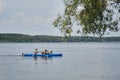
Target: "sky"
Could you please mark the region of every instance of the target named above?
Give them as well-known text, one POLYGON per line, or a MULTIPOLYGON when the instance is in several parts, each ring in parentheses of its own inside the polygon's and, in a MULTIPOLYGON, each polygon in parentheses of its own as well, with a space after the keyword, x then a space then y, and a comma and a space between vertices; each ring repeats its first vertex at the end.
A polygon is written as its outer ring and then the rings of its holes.
MULTIPOLYGON (((52 23, 59 13, 62 14, 64 10, 64 5, 63 0, 0 0, 0 33, 16 33, 32 35, 46 35, 61 36, 64 34, 59 31, 59 30, 52 25, 52 23)), ((76 32, 79 28, 78 26, 74 26, 73 32, 72 35, 74 36, 78 36, 81 35, 76 33, 76 32)), ((120 35, 120 31, 116 33, 112 33, 108 36, 118 36, 120 35)))

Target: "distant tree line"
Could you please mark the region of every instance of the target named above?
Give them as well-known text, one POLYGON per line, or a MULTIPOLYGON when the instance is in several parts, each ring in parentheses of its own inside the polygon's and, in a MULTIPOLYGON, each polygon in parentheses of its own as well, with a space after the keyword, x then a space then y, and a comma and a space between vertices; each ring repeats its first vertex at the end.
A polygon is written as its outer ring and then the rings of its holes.
POLYGON ((4 34, 6 33, 1 33, 0 36, 0 43, 13 42, 120 42, 120 37, 101 37, 103 38, 97 37, 83 36, 75 36, 65 37, 55 36, 41 35, 36 35, 34 36, 22 34, 8 33, 4 34))

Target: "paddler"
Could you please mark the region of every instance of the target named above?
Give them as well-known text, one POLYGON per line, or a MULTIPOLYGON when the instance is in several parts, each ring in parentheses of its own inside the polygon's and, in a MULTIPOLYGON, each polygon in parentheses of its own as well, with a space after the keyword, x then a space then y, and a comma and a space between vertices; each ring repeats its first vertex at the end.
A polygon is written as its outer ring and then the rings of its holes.
POLYGON ((38 49, 36 47, 34 54, 37 54, 38 53, 38 49))
POLYGON ((41 54, 52 54, 54 52, 52 51, 49 52, 46 48, 45 51, 41 52, 41 54))
POLYGON ((47 49, 45 49, 45 54, 48 54, 49 53, 47 49))

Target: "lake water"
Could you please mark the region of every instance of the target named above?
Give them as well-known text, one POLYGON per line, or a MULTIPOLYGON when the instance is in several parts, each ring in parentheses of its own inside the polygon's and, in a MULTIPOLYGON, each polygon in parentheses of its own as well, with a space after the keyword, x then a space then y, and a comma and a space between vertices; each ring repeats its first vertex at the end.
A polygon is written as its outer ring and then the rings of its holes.
POLYGON ((120 43, 110 42, 112 43, 0 43, 0 80, 120 80, 120 43), (35 48, 37 48, 41 51, 46 49, 51 50, 52 50, 55 52, 63 53, 63 57, 44 58, 39 57, 35 58, 31 57, 24 57, 20 56, 22 52, 23 53, 29 53, 33 52, 35 48))

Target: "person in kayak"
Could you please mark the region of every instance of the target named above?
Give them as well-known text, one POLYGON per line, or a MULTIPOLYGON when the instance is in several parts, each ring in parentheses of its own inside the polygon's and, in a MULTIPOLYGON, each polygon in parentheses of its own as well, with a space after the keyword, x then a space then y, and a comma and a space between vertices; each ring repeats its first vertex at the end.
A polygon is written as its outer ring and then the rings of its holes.
POLYGON ((36 47, 34 54, 37 54, 38 53, 38 49, 36 47))
POLYGON ((45 49, 45 54, 48 54, 49 53, 47 49, 45 49))
POLYGON ((48 51, 46 48, 45 51, 42 51, 41 54, 52 54, 54 52, 52 51, 48 51))
POLYGON ((50 54, 54 53, 52 52, 54 51, 50 51, 50 54))

